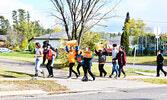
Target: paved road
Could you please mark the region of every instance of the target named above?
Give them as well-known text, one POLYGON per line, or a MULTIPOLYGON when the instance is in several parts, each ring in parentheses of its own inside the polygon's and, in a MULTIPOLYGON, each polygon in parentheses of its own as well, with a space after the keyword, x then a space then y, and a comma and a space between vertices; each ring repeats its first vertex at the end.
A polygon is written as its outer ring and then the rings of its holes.
POLYGON ((4 98, 1 100, 47 100, 45 99, 50 100, 166 100, 167 96, 167 87, 162 87, 160 88, 150 88, 134 89, 124 89, 109 91, 99 91, 89 92, 79 93, 63 94, 49 95, 51 96, 45 95, 32 96, 18 97, 14 97, 4 98))

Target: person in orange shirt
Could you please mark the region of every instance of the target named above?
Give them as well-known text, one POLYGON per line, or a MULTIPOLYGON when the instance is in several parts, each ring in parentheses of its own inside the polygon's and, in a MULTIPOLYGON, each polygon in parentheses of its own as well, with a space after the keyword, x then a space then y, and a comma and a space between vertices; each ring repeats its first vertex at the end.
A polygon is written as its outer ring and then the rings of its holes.
POLYGON ((72 73, 73 72, 76 76, 76 78, 78 78, 78 74, 73 70, 73 66, 75 65, 76 59, 75 61, 76 53, 79 49, 78 45, 77 47, 76 45, 76 49, 75 51, 72 45, 70 48, 70 49, 69 51, 68 46, 66 46, 66 51, 68 52, 69 56, 69 76, 66 78, 70 78, 72 73))

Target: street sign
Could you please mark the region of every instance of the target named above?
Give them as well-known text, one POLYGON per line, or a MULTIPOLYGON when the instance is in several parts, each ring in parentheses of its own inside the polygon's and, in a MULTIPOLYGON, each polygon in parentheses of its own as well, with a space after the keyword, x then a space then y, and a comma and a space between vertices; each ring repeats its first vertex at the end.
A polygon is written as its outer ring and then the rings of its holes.
MULTIPOLYGON (((159 26, 155 26, 154 31, 154 33, 156 36, 160 36, 158 35, 162 32, 161 31, 159 26)), ((158 38, 160 37, 155 37, 158 38)))

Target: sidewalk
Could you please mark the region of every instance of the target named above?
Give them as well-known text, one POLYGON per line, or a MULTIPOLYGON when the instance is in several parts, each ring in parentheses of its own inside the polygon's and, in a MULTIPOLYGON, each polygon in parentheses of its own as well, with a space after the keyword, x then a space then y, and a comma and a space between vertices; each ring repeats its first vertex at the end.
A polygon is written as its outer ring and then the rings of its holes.
MULTIPOLYGON (((151 73, 147 73, 147 75, 148 76, 127 76, 127 78, 123 79, 124 78, 119 79, 109 78, 108 77, 104 78, 96 77, 96 80, 94 81, 83 82, 81 81, 82 77, 80 77, 77 79, 76 80, 74 75, 71 79, 67 79, 68 71, 66 71, 58 69, 54 69, 54 73, 55 77, 53 78, 37 78, 37 80, 55 80, 58 84, 66 86, 71 91, 65 91, 71 93, 72 91, 72 93, 97 91, 108 91, 122 89, 134 89, 143 88, 160 87, 167 86, 167 85, 162 85, 154 84, 138 81, 132 81, 133 79, 140 78, 155 78, 155 75, 151 73)), ((14 64, 12 60, 6 60, 1 59, 0 64, 1 67, 4 67, 9 69, 27 73, 32 74, 34 73, 34 65, 31 63, 27 63, 18 61, 14 61, 14 64)), ((18 95, 31 95, 31 93, 34 94, 47 94, 49 93, 44 91, 38 90, 32 90, 28 91, 27 90, 23 91, 11 91, 7 92, 5 91, 0 92, 0 96, 6 96, 17 95, 18 92, 18 95), (30 93, 27 93, 28 92, 30 93)), ((28 80, 33 79, 30 77, 28 78, 0 78, 0 81, 9 80, 9 81, 18 80, 28 80)), ((144 73, 138 72, 138 73, 146 75, 146 73, 144 73)), ((45 71, 47 73, 46 68, 43 68, 45 71)), ((92 79, 90 76, 89 79, 92 79)), ((65 92, 60 92, 63 93, 65 92)))

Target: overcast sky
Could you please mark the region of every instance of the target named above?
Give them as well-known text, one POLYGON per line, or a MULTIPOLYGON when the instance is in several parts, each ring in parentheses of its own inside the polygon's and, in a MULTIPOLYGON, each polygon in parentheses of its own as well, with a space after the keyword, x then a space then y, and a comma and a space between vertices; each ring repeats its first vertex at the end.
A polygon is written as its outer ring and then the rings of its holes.
MULTIPOLYGON (((121 17, 113 18, 111 19, 106 22, 103 22, 104 25, 107 25, 107 28, 101 27, 98 28, 98 31, 111 32, 118 32, 122 31, 122 26, 123 26, 126 14, 128 11, 130 14, 130 18, 141 19, 147 24, 147 27, 151 27, 153 29, 156 25, 160 26, 161 30, 163 33, 167 33, 167 5, 167 0, 122 0, 122 1, 117 8, 116 12, 113 12, 117 15, 121 17)), ((36 20, 40 20, 40 23, 46 28, 53 28, 53 26, 55 23, 55 18, 51 16, 50 16, 49 12, 53 6, 50 0, 0 0, 0 15, 2 15, 6 18, 10 20, 10 24, 12 21, 12 10, 16 10, 20 8, 23 9, 24 9, 30 12, 31 19, 32 21, 36 20)), ((96 29, 92 29, 97 31, 97 27, 96 29)))

